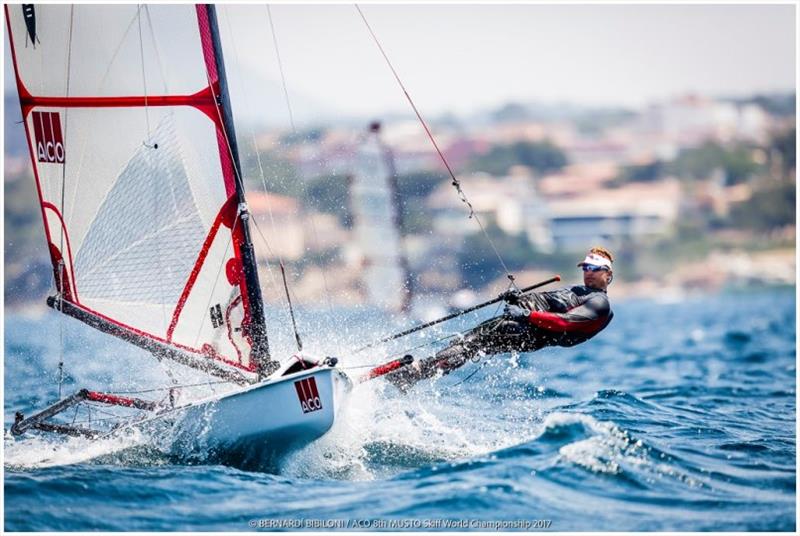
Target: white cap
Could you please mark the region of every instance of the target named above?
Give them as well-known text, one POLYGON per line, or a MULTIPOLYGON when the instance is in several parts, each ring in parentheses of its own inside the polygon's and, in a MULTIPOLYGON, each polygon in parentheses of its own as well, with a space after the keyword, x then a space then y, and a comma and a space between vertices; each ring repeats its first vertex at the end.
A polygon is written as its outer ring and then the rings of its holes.
POLYGON ((582 262, 578 263, 577 266, 582 266, 588 264, 606 267, 610 270, 612 269, 612 262, 605 257, 594 253, 589 253, 582 262))

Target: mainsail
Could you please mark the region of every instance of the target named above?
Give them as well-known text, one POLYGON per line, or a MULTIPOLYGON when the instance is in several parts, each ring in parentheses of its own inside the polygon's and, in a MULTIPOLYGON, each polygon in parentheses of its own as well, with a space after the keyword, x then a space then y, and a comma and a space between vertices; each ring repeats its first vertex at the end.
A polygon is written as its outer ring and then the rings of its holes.
POLYGON ((63 312, 156 353, 222 376, 254 379, 271 371, 261 296, 249 232, 237 151, 214 5, 25 5, 5 5, 16 79, 57 291, 48 303, 63 312))
POLYGON ((355 234, 363 270, 362 283, 369 303, 394 312, 405 312, 409 310, 411 298, 408 263, 403 246, 402 227, 402 218, 394 159, 390 148, 383 143, 380 136, 380 123, 374 121, 364 136, 356 154, 350 189, 355 234))

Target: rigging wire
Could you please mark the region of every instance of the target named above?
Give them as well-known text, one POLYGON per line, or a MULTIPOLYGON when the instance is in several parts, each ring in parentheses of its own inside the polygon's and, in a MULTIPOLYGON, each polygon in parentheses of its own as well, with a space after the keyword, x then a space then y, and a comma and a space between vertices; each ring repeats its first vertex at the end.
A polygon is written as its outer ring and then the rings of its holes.
MULTIPOLYGON (((138 13, 131 18, 116 47, 111 54, 99 83, 97 93, 101 94, 105 88, 113 67, 119 54, 123 47, 128 41, 128 37, 132 29, 138 18, 138 13)), ((75 185, 70 206, 72 211, 67 219, 65 215, 65 220, 72 220, 75 208, 78 204, 76 202, 78 190, 79 192, 78 184, 82 174, 83 164, 86 154, 90 137, 86 137, 83 142, 80 154, 79 162, 74 173, 75 185)), ((145 5, 145 9, 149 16, 149 11, 145 5)), ((150 22, 150 27, 152 32, 152 22, 150 22)), ((162 78, 163 76, 163 68, 162 70, 162 78)))
POLYGON ((283 92, 289 115, 290 123, 294 132, 296 133, 296 128, 287 85, 280 53, 277 37, 269 4, 267 4, 266 7, 270 28, 278 66, 281 77, 283 92))
POLYGON ((108 394, 141 394, 154 392, 167 391, 176 388, 183 388, 214 385, 219 384, 227 384, 232 383, 229 381, 221 380, 219 381, 194 383, 190 384, 184 384, 153 388, 140 390, 120 391, 114 391, 108 394))
MULTIPOLYGON (((151 149, 158 149, 157 141, 152 143, 152 135, 149 117, 147 79, 146 74, 144 49, 142 33, 142 8, 148 17, 151 36, 155 38, 152 26, 152 22, 149 18, 149 11, 146 6, 139 4, 137 8, 137 20, 143 89, 144 93, 144 107, 147 132, 147 142, 143 143, 144 147, 151 149)), ((156 181, 152 181, 152 209, 151 222, 155 228, 161 208, 160 203, 162 196, 158 194, 156 181)), ((162 278, 157 277, 157 283, 160 297, 162 318, 162 323, 164 327, 168 325, 165 293, 162 278)), ((162 369, 173 385, 178 383, 171 370, 158 354, 154 354, 162 369)), ((164 272, 161 262, 161 246, 158 240, 155 240, 157 270, 159 274, 164 272)), ((161 64, 156 47, 156 60, 160 68, 161 64)), ((152 158, 158 158, 157 154, 153 152, 152 158)), ((144 154, 145 160, 152 155, 144 154)), ((154 41, 153 46, 157 47, 154 41)))
MULTIPOLYGON (((234 173, 234 179, 239 188, 239 192, 244 192, 244 185, 241 172, 237 163, 237 156, 234 152, 230 136, 236 133, 229 133, 226 128, 222 107, 222 96, 215 92, 214 88, 214 84, 211 79, 209 70, 206 68, 206 78, 210 92, 213 98, 214 108, 217 114, 218 126, 224 140, 230 159, 230 163, 234 173)), ((239 204, 237 210, 237 220, 243 205, 239 204)), ((260 326, 264 331, 264 336, 266 340, 266 326, 260 326)), ((245 236, 249 232, 249 227, 245 227, 245 236)), ((273 360, 269 352, 267 352, 268 359, 273 360)), ((262 290, 258 287, 257 291, 260 295, 262 290)), ((246 199, 245 199, 244 207, 246 211, 246 199)), ((233 237, 233 229, 232 227, 231 240, 233 237)), ((247 226, 247 220, 243 224, 247 226)), ((220 73, 217 77, 219 82, 220 73)), ((242 296, 243 301, 246 296, 242 296)), ((225 255, 227 255, 227 246, 225 255)), ((223 267, 221 263, 220 270, 223 267)), ((250 246, 252 249, 252 242, 250 246)))
MULTIPOLYGON (((61 313, 63 305, 64 283, 64 274, 66 267, 64 260, 64 239, 65 229, 63 223, 60 227, 60 241, 59 252, 61 256, 57 264, 59 280, 57 295, 58 309, 61 313)), ((64 380, 64 318, 62 313, 59 323, 59 353, 58 376, 58 396, 61 400, 64 380)), ((74 22, 74 13, 75 5, 70 6, 70 20, 67 55, 66 74, 66 97, 70 96, 72 41, 74 22)), ((66 162, 64 162, 61 169, 62 181, 61 185, 60 206, 59 210, 63 219, 64 208, 66 177, 66 162)), ((66 107, 64 117, 64 132, 62 135, 66 138, 68 131, 69 108, 66 107)))
MULTIPOLYGON (((273 252, 265 236, 260 227, 256 218, 252 219, 255 228, 265 245, 268 253, 272 258, 278 256, 283 277, 285 294, 288 307, 294 330, 295 338, 299 340, 299 336, 296 324, 294 320, 294 314, 291 300, 293 295, 296 301, 296 296, 291 288, 286 283, 286 276, 282 259, 273 252)), ((272 275, 271 270, 270 273, 272 275)))
MULTIPOLYGON (((239 191, 244 192, 244 186, 241 171, 237 165, 236 159, 234 153, 230 138, 230 134, 226 129, 221 106, 221 95, 217 94, 214 89, 214 85, 210 77, 210 73, 206 69, 206 76, 209 87, 212 94, 215 109, 217 113, 218 124, 231 159, 231 166, 234 172, 234 179, 237 183, 239 187, 239 191)), ((249 221, 255 222, 255 218, 249 218, 249 221)), ((240 213, 237 209, 237 221, 240 213)), ((233 235, 233 229, 232 227, 231 239, 233 235)), ((221 271, 222 266, 219 267, 221 271)), ((259 293, 261 289, 258 289, 259 293)), ((227 247, 226 254, 227 256, 227 247)))
POLYGON ((494 252, 512 286, 516 287, 514 276, 510 272, 507 266, 471 203, 467 197, 458 178, 456 176, 443 153, 439 147, 432 133, 402 81, 361 9, 358 4, 354 4, 355 7, 393 75, 408 101, 450 176, 453 185, 457 192, 461 200, 469 208, 469 218, 475 220, 478 224, 484 236, 494 252))
MULTIPOLYGON (((256 156, 262 187, 265 194, 268 192, 264 170, 260 152, 257 145, 254 128, 251 123, 248 129, 256 156)), ((277 257, 281 265, 283 265, 283 256, 279 253, 275 255, 267 240, 258 228, 257 218, 253 216, 251 221, 258 230, 271 257, 277 257)), ((279 294, 279 285, 271 267, 268 261, 264 263, 275 293, 279 294)), ((277 228, 274 217, 271 203, 267 203, 267 207, 272 229, 277 235, 277 228)), ((231 42, 233 48, 235 63, 236 67, 240 66, 238 50, 236 39, 232 37, 231 42)), ((246 109, 250 109, 250 104, 249 93, 247 90, 247 84, 242 84, 246 109)), ((230 24, 230 19, 225 12, 225 20, 228 27, 228 31, 231 36, 235 36, 230 24)), ((290 304, 287 299, 287 312, 293 317, 290 304)))
POLYGON ((143 45, 141 22, 141 14, 142 6, 140 3, 137 7, 137 19, 139 43, 140 52, 141 68, 144 96, 144 108, 147 131, 147 141, 142 143, 144 146, 150 148, 157 149, 158 147, 157 143, 152 143, 152 136, 149 115, 148 99, 147 82, 145 64, 143 45))
POLYGON ((287 283, 284 265, 281 262, 280 266, 284 287, 289 308, 291 316, 292 324, 297 345, 298 352, 302 352, 303 346, 300 335, 298 331, 295 319, 294 310, 292 306, 291 298, 289 293, 289 289, 287 283))
MULTIPOLYGON (((293 134, 297 136, 297 130, 288 90, 288 86, 279 49, 277 34, 275 30, 270 7, 267 3, 266 7, 275 53, 283 88, 285 101, 287 106, 290 122, 293 134)), ((326 303, 330 314, 333 315, 333 308, 330 288, 325 270, 321 270, 326 299, 326 303)), ((320 242, 315 220, 313 217, 308 217, 313 237, 318 245, 320 242)), ((301 195, 303 199, 307 198, 307 192, 305 180, 299 180, 300 185, 301 195)), ((317 211, 316 203, 312 199, 308 199, 313 209, 317 211)), ((258 153, 259 164, 260 166, 260 154, 258 153)), ((301 140, 301 145, 305 143, 305 140, 301 140)))
POLYGON ((154 58, 158 66, 158 67, 164 87, 165 93, 169 93, 168 81, 162 61, 158 43, 154 29, 149 7, 148 3, 143 5, 147 21, 147 27, 149 30, 153 48, 154 48, 155 52, 154 58))

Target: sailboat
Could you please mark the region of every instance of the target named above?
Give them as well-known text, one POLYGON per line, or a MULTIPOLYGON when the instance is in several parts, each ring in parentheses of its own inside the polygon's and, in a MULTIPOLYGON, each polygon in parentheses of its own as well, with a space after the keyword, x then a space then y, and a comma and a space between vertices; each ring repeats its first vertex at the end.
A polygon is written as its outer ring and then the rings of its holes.
MULTIPOLYGON (((154 399, 127 393, 83 389, 63 397, 45 408, 29 417, 17 412, 10 434, 50 433, 94 439, 125 437, 130 431, 168 431, 183 450, 225 457, 225 452, 274 457, 321 437, 332 427, 353 386, 412 364, 410 354, 374 367, 352 381, 334 357, 316 358, 303 352, 285 277, 284 285, 299 352, 281 361, 272 356, 251 231, 252 219, 248 208, 216 11, 214 5, 4 5, 16 83, 56 290, 46 303, 57 312, 149 352, 158 362, 173 361, 204 375, 207 387, 220 382, 230 387, 203 397, 187 396, 188 385, 171 384, 154 399), (86 419, 77 419, 78 410, 86 411, 86 419)), ((479 218, 393 67, 394 75, 450 175, 453 187, 475 221, 479 218)), ((401 338, 504 299, 500 297, 364 345, 352 354, 401 338)), ((366 161, 380 164, 384 149, 375 135, 365 150, 366 161)), ((524 293, 560 279, 556 277, 519 290, 524 293)), ((382 49, 359 7, 355 6, 382 53, 382 49)))
POLYGON ((402 213, 393 154, 390 148, 381 140, 381 123, 374 120, 362 136, 356 153, 349 185, 355 235, 362 275, 362 285, 367 303, 392 313, 408 313, 411 305, 410 270, 404 244, 402 213), (387 288, 396 290, 387 293, 387 288))
POLYGON ((36 431, 97 438, 160 421, 176 423, 190 443, 203 440, 200 448, 218 451, 254 444, 275 452, 314 440, 330 429, 353 384, 334 358, 318 359, 299 353, 281 363, 271 354, 246 198, 216 12, 214 5, 4 5, 16 81, 56 290, 46 303, 58 312, 150 352, 157 360, 171 360, 236 387, 223 394, 183 402, 174 388, 159 401, 83 389, 28 417, 18 413, 11 431, 14 436, 36 431), (102 428, 62 418, 67 409, 83 405, 129 410, 136 413, 102 428))

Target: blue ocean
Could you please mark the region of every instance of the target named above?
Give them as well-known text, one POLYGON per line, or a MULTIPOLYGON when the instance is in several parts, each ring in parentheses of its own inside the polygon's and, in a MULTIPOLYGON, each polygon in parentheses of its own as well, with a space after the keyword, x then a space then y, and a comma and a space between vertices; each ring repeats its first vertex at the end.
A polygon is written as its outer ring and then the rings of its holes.
MULTIPOLYGON (((43 438, 4 439, 5 531, 479 530, 580 531, 795 531, 796 527, 796 305, 794 288, 693 296, 671 301, 634 300, 614 302, 615 318, 607 330, 583 345, 483 359, 437 381, 422 383, 406 397, 380 379, 357 386, 335 427, 321 439, 286 455, 276 466, 183 462, 154 444, 51 444, 43 438)), ((63 355, 66 370, 65 393, 82 387, 110 389, 165 384, 164 371, 147 355, 52 312, 35 315, 5 313, 5 428, 10 427, 17 409, 29 413, 58 398, 57 365, 63 355)), ((402 325, 373 311, 299 311, 299 320, 309 351, 341 357, 340 363, 356 376, 364 366, 418 345, 411 353, 422 358, 436 346, 424 345, 479 321, 492 310, 385 349, 383 354, 348 356, 347 350, 402 325)), ((276 351, 291 352, 291 336, 276 334, 272 344, 276 351)))

